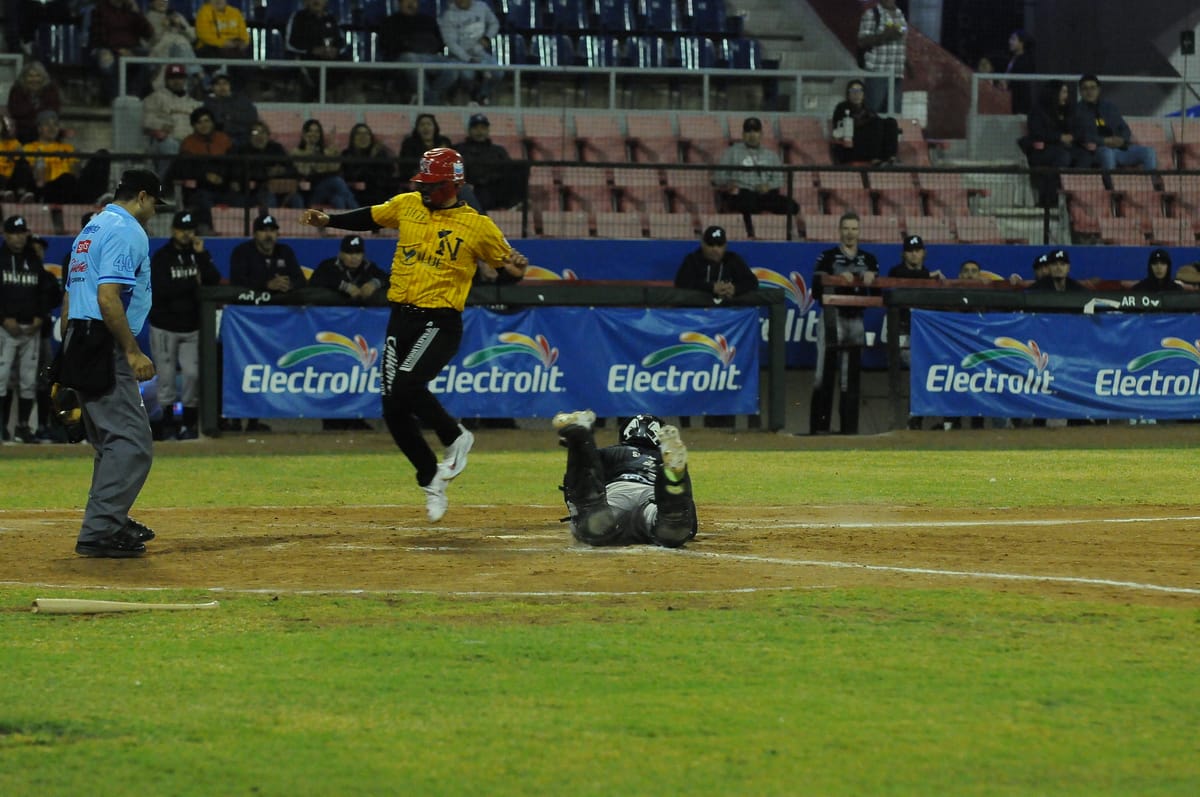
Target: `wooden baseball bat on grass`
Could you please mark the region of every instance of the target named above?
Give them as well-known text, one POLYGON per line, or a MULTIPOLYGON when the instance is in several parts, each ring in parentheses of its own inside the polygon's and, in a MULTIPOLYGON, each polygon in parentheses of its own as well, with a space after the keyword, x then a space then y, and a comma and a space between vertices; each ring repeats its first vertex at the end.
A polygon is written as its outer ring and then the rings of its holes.
POLYGON ((173 611, 207 609, 215 609, 219 605, 216 600, 202 603, 181 603, 177 604, 132 602, 62 598, 38 598, 33 601, 32 613, 55 614, 89 614, 143 611, 173 611))

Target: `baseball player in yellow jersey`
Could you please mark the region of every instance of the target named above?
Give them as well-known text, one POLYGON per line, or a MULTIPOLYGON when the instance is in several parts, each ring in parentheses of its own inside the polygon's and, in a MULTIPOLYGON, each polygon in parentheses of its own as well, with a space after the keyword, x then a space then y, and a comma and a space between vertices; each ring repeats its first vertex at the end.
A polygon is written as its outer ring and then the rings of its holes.
POLYGON ((399 230, 387 297, 392 308, 384 343, 382 385, 383 418, 397 445, 416 468, 416 480, 425 494, 429 521, 439 521, 447 509, 447 483, 463 471, 474 436, 449 415, 427 387, 456 352, 462 338, 462 312, 479 260, 519 278, 524 274, 529 259, 514 250, 491 219, 482 216, 459 199, 458 192, 465 179, 462 157, 450 148, 436 148, 423 153, 419 173, 412 178, 417 191, 399 194, 384 203, 333 215, 315 209, 305 210, 300 220, 306 225, 364 231, 385 227, 399 230), (432 429, 446 448, 446 456, 439 462, 422 435, 420 423, 432 429))

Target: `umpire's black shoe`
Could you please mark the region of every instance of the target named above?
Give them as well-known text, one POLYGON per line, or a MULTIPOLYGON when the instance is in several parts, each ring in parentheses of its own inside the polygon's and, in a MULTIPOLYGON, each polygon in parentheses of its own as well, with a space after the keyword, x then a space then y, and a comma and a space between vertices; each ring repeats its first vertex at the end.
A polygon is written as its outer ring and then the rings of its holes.
POLYGON ((106 538, 97 541, 77 542, 75 552, 82 556, 100 558, 130 558, 142 556, 146 550, 144 543, 137 539, 127 527, 106 538))
POLYGON ((124 530, 128 532, 140 542, 145 543, 155 539, 156 535, 154 531, 144 524, 137 521, 132 518, 128 518, 124 530))

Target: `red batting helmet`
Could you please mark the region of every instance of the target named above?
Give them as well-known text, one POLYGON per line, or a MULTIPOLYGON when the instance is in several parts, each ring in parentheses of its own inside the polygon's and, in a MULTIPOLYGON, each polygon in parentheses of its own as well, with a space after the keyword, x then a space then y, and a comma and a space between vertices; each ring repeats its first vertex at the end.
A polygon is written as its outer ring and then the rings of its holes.
POLYGON ((464 164, 461 156, 455 149, 440 147, 426 151, 421 158, 418 173, 411 178, 413 182, 428 183, 452 182, 456 184, 461 184, 465 182, 464 164))
POLYGON ((465 179, 463 160, 458 152, 449 148, 439 147, 425 152, 420 162, 418 173, 411 178, 421 195, 424 205, 432 209, 443 208, 453 204, 457 198, 458 186, 464 183, 465 179))

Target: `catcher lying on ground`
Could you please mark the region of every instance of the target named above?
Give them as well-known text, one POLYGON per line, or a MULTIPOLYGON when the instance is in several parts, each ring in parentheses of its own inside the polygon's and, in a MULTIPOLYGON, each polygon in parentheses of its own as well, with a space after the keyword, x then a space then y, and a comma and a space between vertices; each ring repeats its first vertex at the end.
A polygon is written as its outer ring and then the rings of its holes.
POLYGON ((593 438, 594 412, 587 410, 558 413, 552 422, 559 435, 561 445, 568 449, 567 464, 562 487, 574 538, 591 546, 649 544, 678 548, 696 535, 697 517, 687 465, 687 451, 675 426, 663 425, 659 418, 646 414, 636 416, 621 429, 619 444, 598 449, 593 438))

